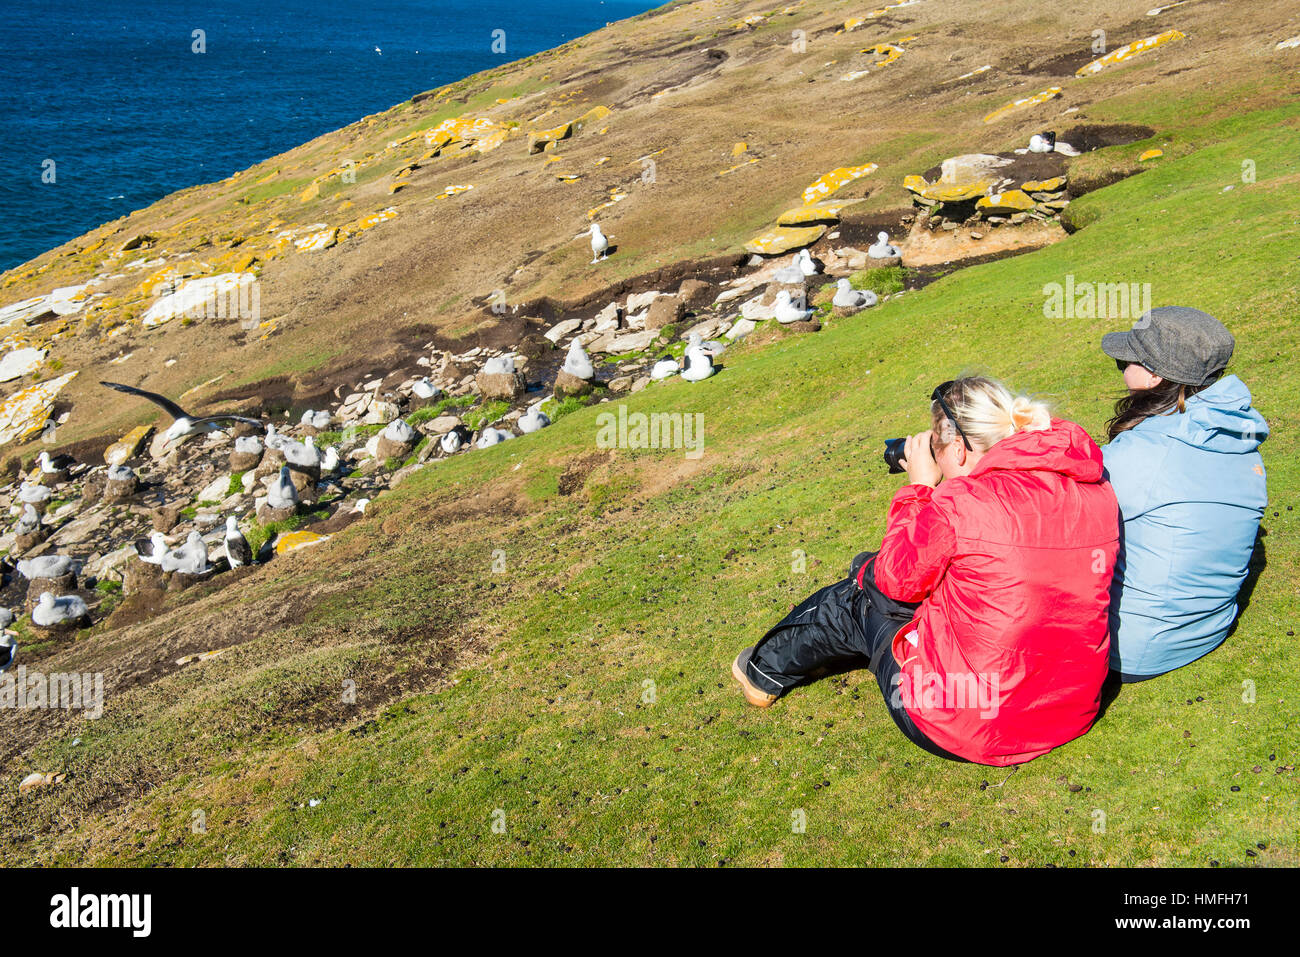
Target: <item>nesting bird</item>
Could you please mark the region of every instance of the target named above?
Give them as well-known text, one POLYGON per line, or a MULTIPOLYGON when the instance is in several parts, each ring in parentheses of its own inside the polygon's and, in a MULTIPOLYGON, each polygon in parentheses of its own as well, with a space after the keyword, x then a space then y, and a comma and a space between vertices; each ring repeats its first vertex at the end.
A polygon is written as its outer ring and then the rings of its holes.
POLYGON ((778 294, 773 307, 773 314, 775 319, 782 324, 787 324, 800 321, 805 321, 812 316, 814 310, 803 307, 802 301, 798 303, 793 301, 788 291, 782 290, 778 294))
POLYGON ((391 442, 399 444, 408 444, 415 441, 418 434, 416 430, 403 419, 399 418, 389 423, 381 434, 391 442))
POLYGON ((199 575, 208 571, 208 549, 197 529, 191 531, 185 542, 177 548, 169 551, 164 554, 160 563, 163 572, 178 572, 191 575, 199 575))
POLYGON ((878 242, 868 247, 868 256, 872 258, 892 258, 900 256, 901 254, 898 248, 890 244, 888 232, 880 231, 877 238, 878 242))
POLYGON ((503 356, 489 358, 485 363, 482 371, 487 374, 513 374, 515 370, 514 359, 514 355, 507 355, 503 356))
POLYGON ((514 437, 512 433, 491 427, 487 427, 482 430, 476 443, 477 448, 481 449, 485 449, 510 439, 514 437))
POLYGON ((313 437, 307 436, 303 442, 286 442, 280 448, 284 455, 286 462, 299 469, 308 469, 317 468, 321 462, 321 456, 319 451, 315 446, 313 437))
POLYGON ((74 460, 69 456, 65 454, 52 458, 47 451, 42 451, 39 456, 39 468, 43 480, 55 482, 68 480, 68 468, 72 465, 74 460))
POLYGON ((309 426, 320 431, 327 429, 330 424, 333 415, 327 410, 309 410, 304 412, 300 420, 300 424, 309 426))
POLYGON ((551 421, 547 415, 541 411, 542 402, 540 401, 530 406, 526 412, 518 419, 517 424, 520 431, 526 434, 536 432, 550 425, 551 421))
POLYGON ((595 372, 594 367, 580 340, 575 338, 571 344, 562 367, 563 371, 579 379, 588 380, 594 376, 595 372))
POLYGON ((440 446, 443 452, 447 454, 453 454, 469 444, 471 440, 471 434, 467 428, 462 425, 458 425, 442 436, 440 446))
POLYGON ((23 504, 23 509, 15 525, 15 532, 20 535, 30 535, 40 527, 41 517, 39 513, 31 503, 23 504))
POLYGON ((706 349, 698 333, 691 333, 686 351, 684 355, 685 367, 681 374, 682 379, 696 383, 713 375, 716 370, 712 362, 712 356, 706 349))
POLYGON ((166 538, 161 532, 154 531, 148 539, 138 540, 133 544, 141 561, 151 564, 160 565, 168 550, 166 538))
POLYGON ((1031 136, 1028 147, 1030 152, 1039 153, 1049 153, 1054 151, 1056 144, 1056 135, 1054 131, 1048 131, 1031 136))
POLYGON ((0 634, 0 673, 7 671, 15 662, 18 649, 16 637, 8 633, 0 634))
POLYGON ((76 595, 56 597, 50 592, 41 592, 37 606, 33 609, 31 617, 34 624, 43 627, 49 627, 79 620, 87 616, 88 608, 84 600, 76 595))
POLYGON ((773 276, 774 281, 788 284, 801 283, 818 272, 818 267, 807 248, 801 250, 793 256, 791 264, 776 271, 773 276))
POLYGON ((286 445, 294 440, 277 431, 273 424, 268 424, 266 429, 264 446, 269 449, 281 449, 286 445))
POLYGON ((54 493, 46 486, 28 483, 21 486, 18 493, 18 501, 25 504, 37 505, 49 501, 54 493))
POLYGON ((29 580, 38 579, 58 578, 73 570, 73 560, 70 556, 62 555, 45 555, 19 561, 17 567, 18 572, 29 580))
POLYGON ((651 380, 663 380, 679 373, 680 368, 676 360, 671 358, 665 358, 656 362, 652 367, 650 373, 651 380))
POLYGON ((832 306, 848 309, 861 309, 873 306, 879 301, 876 293, 870 290, 853 290, 849 278, 842 278, 837 281, 837 290, 832 300, 832 306))
POLYGON ((423 399, 434 399, 442 394, 442 390, 436 386, 426 378, 422 378, 415 381, 412 386, 412 394, 417 397, 423 399))
POLYGON ((281 466, 278 478, 269 485, 266 502, 267 506, 273 509, 283 509, 296 507, 299 501, 297 491, 291 478, 289 465, 281 466))
POLYGON ((238 527, 237 518, 233 515, 227 517, 224 541, 224 549, 229 564, 232 569, 237 567, 251 565, 253 561, 253 554, 250 546, 238 527))
POLYGON ((235 439, 234 446, 236 452, 244 454, 259 455, 263 450, 263 442, 256 436, 242 436, 235 439))

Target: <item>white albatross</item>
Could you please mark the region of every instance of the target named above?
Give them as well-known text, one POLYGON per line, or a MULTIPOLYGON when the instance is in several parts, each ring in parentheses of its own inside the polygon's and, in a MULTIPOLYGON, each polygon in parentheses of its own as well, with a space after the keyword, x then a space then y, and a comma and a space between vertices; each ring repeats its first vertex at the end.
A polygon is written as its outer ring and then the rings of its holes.
POLYGON ((513 438, 513 433, 491 427, 487 427, 482 430, 476 443, 477 448, 481 449, 485 449, 513 438))
POLYGON ((540 410, 544 400, 532 404, 523 415, 517 420, 517 426, 521 432, 527 434, 539 431, 551 424, 550 418, 540 410))
POLYGON ((840 278, 837 282, 837 290, 832 300, 832 305, 841 308, 863 309, 876 305, 878 301, 878 297, 876 293, 870 290, 859 290, 853 289, 849 278, 840 278))
POLYGON ((253 554, 250 546, 238 527, 237 518, 233 515, 227 517, 224 541, 224 549, 229 564, 232 569, 242 566, 247 566, 253 564, 253 554))
POLYGON ((259 420, 231 414, 222 414, 199 417, 192 416, 174 402, 158 394, 123 384, 101 381, 100 384, 120 392, 144 398, 157 405, 173 417, 174 421, 163 434, 166 442, 173 442, 183 437, 207 432, 220 431, 227 424, 234 422, 254 426, 260 430, 266 430, 265 424, 259 420))
POLYGON ((81 619, 87 615, 88 609, 84 600, 76 595, 56 597, 50 592, 41 592, 38 602, 31 615, 33 623, 42 627, 47 627, 81 619))
POLYGON ((595 223, 592 223, 589 230, 591 246, 593 253, 593 259, 590 264, 594 264, 599 261, 608 258, 609 240, 603 233, 599 225, 595 223))
POLYGON ((712 356, 705 348, 698 333, 691 333, 686 351, 684 355, 685 367, 681 374, 681 378, 691 382, 697 382, 712 376, 716 370, 712 362, 712 356))
POLYGON ((468 429, 462 425, 457 425, 440 438, 440 446, 443 452, 450 455, 469 445, 472 437, 468 429))
POLYGON ((795 303, 786 289, 778 293, 773 309, 773 316, 780 324, 789 324, 794 322, 807 320, 813 313, 812 309, 804 308, 802 301, 795 303))
POLYGON ((290 467, 284 464, 281 468, 278 478, 269 485, 266 503, 269 508, 276 509, 295 508, 299 501, 297 491, 290 475, 290 467))
POLYGON ((877 242, 868 248, 868 256, 872 258, 893 258, 901 255, 899 249, 895 246, 891 245, 889 241, 889 236, 887 232, 882 231, 878 233, 877 242))
POLYGON ((148 539, 139 539, 133 544, 141 561, 151 564, 160 565, 168 550, 167 540, 161 532, 153 531, 148 539))
POLYGON ((662 380, 678 374, 681 368, 676 360, 671 358, 666 358, 658 361, 652 366, 649 377, 653 380, 662 380))

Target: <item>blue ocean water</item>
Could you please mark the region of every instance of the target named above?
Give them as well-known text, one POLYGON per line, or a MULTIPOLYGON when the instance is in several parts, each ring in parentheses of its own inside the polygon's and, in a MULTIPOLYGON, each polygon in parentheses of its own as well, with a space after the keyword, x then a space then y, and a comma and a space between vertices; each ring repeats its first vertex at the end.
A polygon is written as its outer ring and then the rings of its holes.
POLYGON ((561 43, 658 5, 659 0, 198 0, 45 0, 7 5, 0 13, 0 190, 4 224, 0 231, 0 270, 8 268, 180 188, 213 181, 429 89, 561 43), (495 30, 504 30, 505 55, 492 51, 495 30), (203 30, 206 53, 193 52, 195 30, 203 30), (42 182, 52 159, 54 183, 42 182))

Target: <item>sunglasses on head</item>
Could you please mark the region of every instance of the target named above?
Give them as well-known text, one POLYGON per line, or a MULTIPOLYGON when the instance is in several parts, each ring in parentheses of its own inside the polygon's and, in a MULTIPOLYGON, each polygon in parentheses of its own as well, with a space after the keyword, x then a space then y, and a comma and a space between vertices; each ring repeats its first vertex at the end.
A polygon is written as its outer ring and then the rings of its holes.
POLYGON ((931 396, 931 402, 938 402, 942 410, 948 419, 952 421, 965 446, 968 451, 973 451, 972 446, 961 427, 955 415, 945 401, 944 396, 954 384, 956 380, 949 380, 936 387, 931 396))

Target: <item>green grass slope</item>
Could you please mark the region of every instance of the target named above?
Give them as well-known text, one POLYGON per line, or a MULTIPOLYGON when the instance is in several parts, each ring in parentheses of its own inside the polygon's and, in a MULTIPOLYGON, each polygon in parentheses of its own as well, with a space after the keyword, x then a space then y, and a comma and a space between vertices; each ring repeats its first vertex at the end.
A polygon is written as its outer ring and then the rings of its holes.
MULTIPOLYGON (((1300 488, 1297 355, 1300 106, 1162 131, 1180 149, 1145 172, 1077 201, 1086 228, 1051 248, 960 272, 815 334, 729 349, 722 373, 699 385, 670 381, 626 399, 629 412, 703 412, 705 452, 596 449, 597 416, 617 403, 570 413, 546 431, 428 468, 373 505, 374 518, 258 574, 233 606, 216 594, 115 640, 123 645, 244 615, 244 638, 221 657, 113 695, 103 718, 48 737, 35 763, 73 772, 61 789, 0 801, 5 862, 232 864, 1125 865, 1300 864, 1296 773, 1300 662, 1294 636, 1300 568, 1300 488), (1239 339, 1234 364, 1274 429, 1264 449, 1272 501, 1265 518, 1267 563, 1237 633, 1216 653, 1170 676, 1124 689, 1089 735, 1014 771, 948 763, 915 749, 894 728, 866 671, 817 682, 763 712, 744 707, 727 671, 732 657, 808 592, 841 576, 853 553, 878 544, 888 501, 900 483, 880 463, 881 440, 922 428, 932 385, 963 371, 984 371, 1039 395, 1098 435, 1122 383, 1097 342, 1128 320, 1043 318, 1044 285, 1074 281, 1151 283, 1153 304, 1191 304, 1222 317, 1239 339), (357 705, 341 701, 345 680, 356 681, 357 705), (1241 182, 1242 160, 1254 161, 1257 182, 1241 182), (385 695, 404 680, 424 693, 385 695)), ((1148 143, 1116 148, 1096 160, 1133 158, 1148 143)), ((1163 104, 1135 105, 1125 118, 1139 122, 1163 104)))

